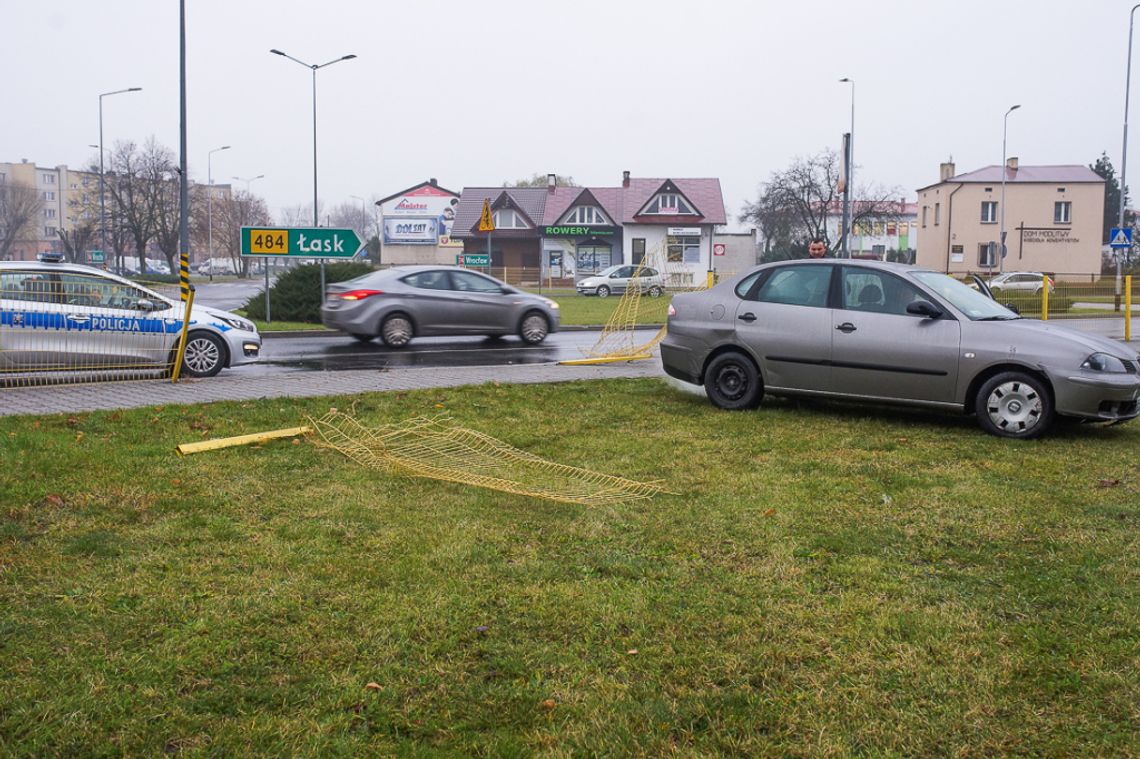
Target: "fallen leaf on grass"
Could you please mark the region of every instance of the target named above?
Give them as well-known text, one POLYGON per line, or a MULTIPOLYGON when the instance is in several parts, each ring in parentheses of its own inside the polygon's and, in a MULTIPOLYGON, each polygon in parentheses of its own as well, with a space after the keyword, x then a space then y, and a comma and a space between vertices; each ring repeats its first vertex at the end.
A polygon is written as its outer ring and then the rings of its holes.
POLYGON ((81 442, 86 434, 82 431, 80 431, 76 434, 75 441, 77 442, 81 442))
POLYGON ((1118 479, 1101 479, 1098 483, 1098 487, 1102 488, 1106 488, 1115 487, 1121 485, 1122 481, 1118 479))
POLYGON ((60 507, 63 505, 63 501, 62 497, 56 494, 50 494, 46 496, 45 501, 50 505, 56 507, 60 507))
POLYGON ((79 424, 79 419, 73 416, 66 419, 66 424, 73 427, 79 424))
POLYGON ((556 707, 556 703, 554 699, 546 699, 541 702, 541 707, 545 710, 552 710, 556 707))
POLYGON ((377 691, 383 688, 377 683, 373 681, 366 684, 365 688, 368 690, 372 690, 377 691))
POLYGON ((637 655, 639 652, 639 650, 635 648, 632 648, 627 651, 628 656, 629 655, 637 655))
POLYGON ((763 512, 763 516, 768 517, 773 517, 776 513, 776 508, 769 508, 763 512))

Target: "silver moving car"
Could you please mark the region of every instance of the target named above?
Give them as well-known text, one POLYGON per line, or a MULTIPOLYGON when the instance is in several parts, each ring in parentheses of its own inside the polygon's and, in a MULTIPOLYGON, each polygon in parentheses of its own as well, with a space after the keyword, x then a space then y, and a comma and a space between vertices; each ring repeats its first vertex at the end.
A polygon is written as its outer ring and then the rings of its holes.
MULTIPOLYGON (((183 304, 116 275, 82 265, 58 262, 0 262, 0 371, 10 372, 81 369, 100 371, 168 366, 181 335, 184 311, 183 304)), ((182 373, 194 377, 214 376, 223 368, 258 360, 262 341, 252 322, 225 311, 195 304, 191 313, 182 373)))
POLYGON ((1124 343, 1017 316, 985 295, 944 274, 899 264, 833 260, 785 262, 763 265, 705 291, 674 295, 660 352, 665 370, 670 376, 705 387, 710 400, 721 409, 741 409, 758 407, 764 394, 814 396, 879 403, 905 404, 976 413, 982 428, 995 435, 1026 439, 1046 432, 1056 415, 1115 422, 1136 418, 1140 396, 1140 357, 1124 343))
POLYGON ((577 292, 581 295, 596 295, 600 297, 607 297, 611 294, 622 294, 635 282, 640 288, 641 292, 657 298, 665 292, 665 278, 656 270, 648 267, 642 268, 636 265, 615 265, 602 270, 595 275, 584 278, 576 283, 577 292))
POLYGON ((528 344, 537 344, 559 328, 559 305, 551 299, 521 291, 487 275, 459 267, 418 265, 393 267, 329 286, 321 314, 325 326, 347 332, 360 341, 369 341, 379 336, 388 347, 398 348, 407 345, 414 336, 451 335, 498 335, 517 334, 528 344))

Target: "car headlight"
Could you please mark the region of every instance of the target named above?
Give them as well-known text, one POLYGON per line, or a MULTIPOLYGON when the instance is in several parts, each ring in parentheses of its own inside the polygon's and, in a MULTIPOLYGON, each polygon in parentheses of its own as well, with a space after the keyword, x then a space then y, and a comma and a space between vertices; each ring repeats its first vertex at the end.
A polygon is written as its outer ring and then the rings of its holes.
POLYGON ((559 309, 559 304, 552 300, 548 299, 544 299, 545 304, 552 309, 556 310, 559 309))
POLYGON ((232 316, 224 316, 216 313, 214 316, 228 325, 236 329, 252 332, 256 330, 255 326, 251 323, 245 320, 232 316))
POLYGON ((1081 364, 1081 368, 1096 372, 1111 373, 1127 373, 1127 369, 1122 360, 1108 354, 1100 353, 1093 353, 1081 364))

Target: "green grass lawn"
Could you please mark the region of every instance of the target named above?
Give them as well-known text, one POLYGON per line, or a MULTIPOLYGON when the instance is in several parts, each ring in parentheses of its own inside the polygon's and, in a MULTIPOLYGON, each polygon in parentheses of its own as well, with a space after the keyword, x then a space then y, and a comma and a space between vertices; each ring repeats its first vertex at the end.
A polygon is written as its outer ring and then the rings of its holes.
POLYGON ((1042 441, 1021 443, 987 437, 968 418, 773 400, 757 412, 729 414, 655 379, 544 386, 500 386, 0 419, 0 754, 29 756, 198 754, 223 756, 526 755, 1134 755, 1140 742, 1138 655, 1140 594, 1140 426, 1063 428, 1042 441), (443 410, 460 422, 552 460, 642 479, 665 478, 675 494, 620 507, 584 508, 431 481, 379 475, 314 444, 287 441, 176 458, 176 443, 292 426, 334 405, 376 425, 443 410))

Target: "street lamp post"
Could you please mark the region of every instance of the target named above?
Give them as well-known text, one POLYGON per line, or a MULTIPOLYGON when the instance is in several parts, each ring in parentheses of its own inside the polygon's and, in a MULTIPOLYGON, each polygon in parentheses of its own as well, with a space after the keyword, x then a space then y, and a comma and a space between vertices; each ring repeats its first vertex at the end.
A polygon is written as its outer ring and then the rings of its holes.
POLYGON ((227 145, 208 151, 208 174, 207 197, 208 223, 208 265, 209 278, 212 283, 213 268, 212 223, 212 197, 213 193, 212 188, 213 184, 212 177, 212 156, 214 153, 230 149, 231 146, 227 145))
MULTIPOLYGON (((316 71, 338 62, 356 58, 356 54, 349 54, 322 64, 309 64, 277 49, 271 49, 270 53, 284 57, 310 69, 312 73, 313 130, 313 227, 319 226, 318 215, 317 127, 316 88, 316 71)), ((325 300, 325 266, 323 257, 320 261, 320 279, 321 299, 322 305, 325 300)))
MULTIPOLYGON (((1120 183, 1120 196, 1118 214, 1118 228, 1124 228, 1124 221, 1126 196, 1126 187, 1125 180, 1127 161, 1127 145, 1131 62, 1134 19, 1135 11, 1140 7, 1140 3, 1131 8, 1129 28, 1124 115, 1120 183)), ((1120 256, 1120 251, 1115 251, 1116 264, 1115 293, 1116 309, 1120 310, 1120 305, 1122 286, 1122 276, 1120 256)))
MULTIPOLYGON (((99 94, 99 139, 100 161, 100 245, 106 257, 106 230, 105 195, 103 133, 103 97, 130 92, 142 91, 140 87, 133 87, 99 94)), ((116 251, 116 266, 121 270, 122 264, 118 251, 116 251)))
POLYGON ((1004 271, 1005 243, 1006 235, 1004 223, 1005 207, 1005 190, 1007 169, 1006 164, 1007 158, 1006 153, 1008 116, 1014 111, 1020 108, 1020 104, 1010 106, 1003 118, 1003 139, 1001 171, 1002 175, 1001 192, 999 214, 1000 218, 999 227, 999 274, 1004 271))
POLYGON ((261 174, 254 177, 248 178, 244 178, 236 176, 231 177, 234 180, 244 182, 246 183, 246 191, 248 195, 250 192, 250 187, 253 182, 260 179, 265 178, 265 174, 261 174))
POLYGON ((361 231, 365 237, 367 236, 366 232, 367 220, 367 202, 362 196, 350 195, 350 198, 360 200, 362 205, 361 220, 361 231))
POLYGON ((855 94, 855 82, 853 78, 845 77, 838 82, 851 84, 851 108, 850 129, 847 148, 847 166, 844 202, 844 229, 842 235, 842 255, 850 259, 848 223, 853 233, 854 224, 851 205, 851 199, 853 191, 854 157, 855 94))

